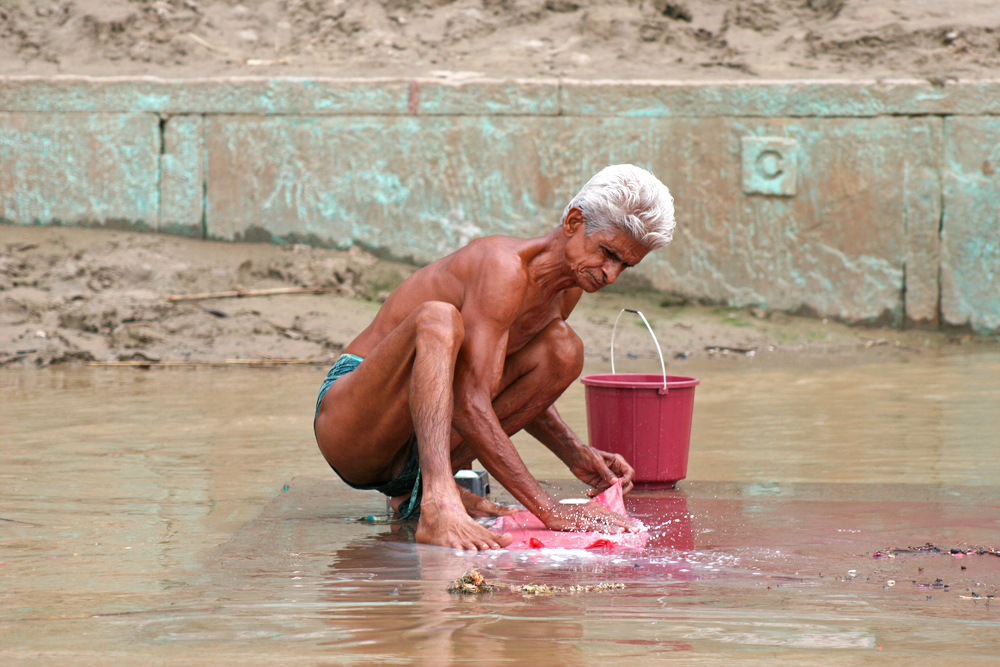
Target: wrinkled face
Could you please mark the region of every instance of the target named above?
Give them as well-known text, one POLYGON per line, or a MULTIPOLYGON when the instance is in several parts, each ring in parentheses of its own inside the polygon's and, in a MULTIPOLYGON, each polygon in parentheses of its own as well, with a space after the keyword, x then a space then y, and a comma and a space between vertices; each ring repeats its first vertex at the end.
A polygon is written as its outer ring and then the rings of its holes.
POLYGON ((635 241, 623 231, 617 229, 605 232, 595 232, 589 236, 585 234, 582 215, 577 222, 571 214, 564 225, 564 233, 568 232, 569 237, 566 253, 568 263, 579 287, 591 293, 615 282, 624 270, 637 264, 649 253, 649 248, 635 241))

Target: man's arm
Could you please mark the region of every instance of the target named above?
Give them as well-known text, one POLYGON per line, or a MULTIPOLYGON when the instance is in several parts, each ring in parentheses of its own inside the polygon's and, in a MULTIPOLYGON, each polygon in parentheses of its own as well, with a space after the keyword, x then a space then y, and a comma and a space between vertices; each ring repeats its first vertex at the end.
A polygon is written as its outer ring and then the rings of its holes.
POLYGON ((527 279, 520 264, 501 259, 496 265, 479 265, 476 276, 471 275, 461 311, 466 332, 455 370, 455 406, 452 424, 489 473, 521 503, 549 527, 558 530, 586 529, 610 531, 635 528, 635 523, 600 506, 562 506, 544 491, 528 470, 500 423, 492 404, 493 398, 497 393, 504 366, 509 329, 519 314, 527 287, 527 279))
POLYGON ((562 419, 553 405, 526 426, 525 430, 554 453, 561 460, 565 463, 578 479, 596 488, 590 495, 596 495, 621 479, 623 493, 628 493, 633 485, 634 470, 621 455, 600 451, 582 443, 562 419))
MULTIPOLYGON (((588 495, 595 495, 612 485, 619 479, 622 483, 623 493, 628 493, 633 487, 634 470, 621 455, 604 452, 583 444, 562 419, 554 405, 550 405, 548 409, 525 427, 526 431, 544 445, 566 464, 578 479, 596 488, 596 491, 588 491, 588 495)), ((582 289, 576 288, 568 290, 562 296, 560 307, 560 315, 563 320, 567 320, 581 298, 582 289)))
POLYGON ((552 512, 557 504, 541 487, 528 470, 501 425, 492 405, 503 372, 509 329, 518 316, 527 286, 527 280, 517 258, 501 258, 488 267, 481 265, 477 267, 475 276, 470 276, 461 312, 465 326, 465 339, 459 352, 455 373, 455 405, 452 424, 487 470, 521 503, 535 515, 541 517, 552 512))

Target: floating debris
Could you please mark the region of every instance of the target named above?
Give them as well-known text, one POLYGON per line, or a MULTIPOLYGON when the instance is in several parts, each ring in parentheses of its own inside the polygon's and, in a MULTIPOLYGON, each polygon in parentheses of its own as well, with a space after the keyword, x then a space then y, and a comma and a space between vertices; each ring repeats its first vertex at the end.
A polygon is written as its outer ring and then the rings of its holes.
MULTIPOLYGON (((509 591, 526 597, 547 596, 558 594, 575 594, 624 589, 626 584, 621 583, 603 582, 596 584, 587 584, 564 586, 556 586, 545 584, 530 583, 518 585, 510 585, 506 587, 509 591)), ((476 570, 469 570, 460 578, 451 583, 447 588, 448 592, 469 595, 499 592, 502 588, 489 582, 476 570)))
POLYGON ((981 600, 985 599, 987 606, 995 599, 995 595, 985 595, 985 596, 974 591, 971 591, 969 596, 963 595, 957 596, 961 599, 977 600, 981 600))
POLYGON ((915 580, 913 582, 919 590, 933 589, 942 590, 946 592, 950 591, 950 584, 945 583, 941 578, 937 578, 934 582, 922 583, 915 580))
POLYGON ((364 515, 366 516, 344 518, 344 522, 354 522, 372 525, 376 525, 392 523, 399 523, 394 521, 392 517, 387 515, 364 515))
POLYGON ((939 547, 929 542, 922 546, 902 548, 891 548, 875 551, 872 557, 877 559, 882 558, 894 558, 898 555, 920 553, 926 553, 945 554, 960 558, 965 556, 974 555, 990 555, 1000 557, 1000 549, 985 547, 951 548, 939 547))
POLYGON ((499 590, 498 586, 491 584, 476 570, 469 570, 461 577, 450 584, 447 589, 449 593, 456 593, 470 595, 474 595, 495 592, 499 590))
POLYGON ((756 347, 741 347, 727 346, 711 345, 704 348, 707 353, 711 356, 718 354, 726 355, 731 353, 742 354, 748 357, 754 357, 757 349, 756 347))
POLYGON ((588 585, 552 586, 544 584, 536 584, 510 585, 511 592, 518 593, 526 597, 545 595, 553 595, 557 593, 579 594, 579 593, 604 591, 621 589, 625 589, 625 584, 621 583, 601 582, 603 583, 588 585))

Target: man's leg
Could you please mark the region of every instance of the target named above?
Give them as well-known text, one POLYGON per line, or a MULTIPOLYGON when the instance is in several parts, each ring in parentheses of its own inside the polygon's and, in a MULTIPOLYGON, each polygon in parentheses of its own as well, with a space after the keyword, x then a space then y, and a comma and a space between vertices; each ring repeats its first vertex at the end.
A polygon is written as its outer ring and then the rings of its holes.
MULTIPOLYGON (((551 323, 524 347, 506 359, 499 393, 493 401, 493 407, 505 432, 509 435, 515 434, 548 409, 573 381, 579 377, 583 363, 583 343, 570 326, 561 320, 556 320, 551 323)), ((477 457, 456 432, 452 431, 452 464, 455 471, 467 465, 477 457)))
POLYGON ((409 452, 403 449, 411 434, 417 433, 423 492, 417 541, 465 549, 499 548, 510 543, 510 536, 498 537, 472 520, 464 508, 451 466, 450 447, 455 361, 465 334, 461 316, 455 307, 443 302, 428 302, 421 305, 374 348, 356 370, 336 380, 324 397, 315 426, 317 442, 326 459, 344 478, 356 484, 380 484, 388 482, 404 468, 409 452))

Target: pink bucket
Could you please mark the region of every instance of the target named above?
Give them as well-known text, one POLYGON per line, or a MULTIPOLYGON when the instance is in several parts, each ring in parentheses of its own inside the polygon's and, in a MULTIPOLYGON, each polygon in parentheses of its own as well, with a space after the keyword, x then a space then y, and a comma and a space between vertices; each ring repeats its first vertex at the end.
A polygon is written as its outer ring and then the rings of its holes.
POLYGON ((599 450, 620 454, 635 470, 634 484, 638 488, 674 488, 677 482, 686 477, 694 403, 694 391, 700 381, 693 377, 666 375, 661 351, 646 318, 639 311, 624 309, 641 316, 654 338, 664 374, 614 373, 614 329, 612 336, 612 373, 585 376, 581 381, 586 387, 585 391, 590 445, 599 450))

